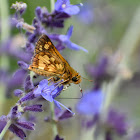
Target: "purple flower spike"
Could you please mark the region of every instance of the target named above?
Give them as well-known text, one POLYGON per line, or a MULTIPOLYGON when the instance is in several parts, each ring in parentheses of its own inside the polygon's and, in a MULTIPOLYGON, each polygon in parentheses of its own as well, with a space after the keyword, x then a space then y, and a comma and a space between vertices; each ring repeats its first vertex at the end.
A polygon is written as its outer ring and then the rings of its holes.
POLYGON ((79 20, 83 23, 87 25, 91 25, 94 21, 94 9, 92 5, 92 3, 87 3, 89 2, 85 3, 84 2, 83 6, 82 6, 80 11, 78 15, 77 14, 78 20, 79 20))
POLYGON ((29 111, 38 112, 42 112, 43 110, 42 109, 42 105, 40 104, 35 104, 37 105, 26 106, 24 109, 24 111, 29 111))
POLYGON ((70 26, 68 30, 66 35, 59 35, 59 38, 61 42, 65 44, 68 48, 78 51, 78 50, 82 50, 86 52, 89 52, 84 48, 83 47, 76 45, 78 44, 72 43, 70 40, 71 35, 72 37, 73 27, 74 26, 70 26))
POLYGON ((25 92, 26 91, 30 91, 34 89, 34 86, 31 80, 30 76, 29 74, 25 80, 24 87, 25 92))
POLYGON ((1 133, 5 126, 7 122, 5 121, 1 121, 0 119, 0 133, 1 133))
POLYGON ((126 118, 124 114, 121 114, 113 110, 110 110, 110 112, 108 114, 107 122, 110 127, 114 130, 120 135, 125 135, 127 131, 128 127, 128 125, 126 121, 126 118))
POLYGON ((42 18, 42 11, 41 7, 38 6, 35 11, 37 17, 40 21, 42 18))
POLYGON ((87 91, 84 96, 78 103, 76 107, 77 111, 81 114, 86 115, 95 115, 99 113, 100 113, 104 97, 102 92, 99 88, 98 90, 95 90, 87 91))
POLYGON ((55 4, 55 9, 57 12, 61 12, 65 13, 69 15, 74 15, 79 13, 80 9, 77 5, 71 5, 69 0, 57 0, 55 4))
POLYGON ((19 100, 19 102, 23 102, 27 101, 32 100, 36 97, 35 96, 32 91, 28 93, 23 97, 19 100))
POLYGON ((34 123, 29 122, 25 121, 27 122, 23 121, 25 122, 21 121, 17 121, 16 124, 17 125, 25 129, 30 130, 35 130, 34 125, 34 123))
POLYGON ((3 114, 0 118, 0 134, 1 132, 5 126, 7 122, 7 117, 4 115, 3 114))
POLYGON ((34 47, 35 49, 34 45, 28 42, 26 45, 26 51, 29 53, 33 53, 34 51, 34 47))
POLYGON ((9 80, 8 85, 9 89, 12 88, 19 86, 21 86, 23 84, 25 77, 27 73, 27 71, 22 69, 18 69, 14 74, 12 78, 9 80))
POLYGON ((27 70, 29 66, 29 65, 23 61, 18 61, 18 64, 22 69, 27 70))
POLYGON ((26 135, 23 130, 16 126, 17 125, 11 124, 9 128, 9 130, 15 134, 23 140, 25 140, 23 139, 27 136, 26 135))
POLYGON ((22 2, 17 2, 14 4, 12 4, 11 8, 14 9, 16 9, 17 13, 19 10, 20 15, 22 15, 25 11, 27 7, 27 4, 22 2))
POLYGON ((59 135, 56 135, 55 139, 53 140, 64 140, 64 139, 59 137, 59 135))
POLYGON ((14 95, 18 97, 22 96, 24 92, 22 90, 18 89, 14 90, 14 95))

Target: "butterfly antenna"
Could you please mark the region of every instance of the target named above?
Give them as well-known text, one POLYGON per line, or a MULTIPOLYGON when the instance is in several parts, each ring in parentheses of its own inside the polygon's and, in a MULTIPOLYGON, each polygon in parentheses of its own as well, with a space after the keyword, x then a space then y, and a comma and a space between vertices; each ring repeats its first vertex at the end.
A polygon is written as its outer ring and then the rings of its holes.
POLYGON ((90 80, 86 78, 82 77, 84 79, 90 81, 88 82, 93 82, 93 80, 90 80))
POLYGON ((80 84, 79 83, 79 86, 81 94, 80 100, 83 96, 83 92, 81 86, 80 88, 80 84))

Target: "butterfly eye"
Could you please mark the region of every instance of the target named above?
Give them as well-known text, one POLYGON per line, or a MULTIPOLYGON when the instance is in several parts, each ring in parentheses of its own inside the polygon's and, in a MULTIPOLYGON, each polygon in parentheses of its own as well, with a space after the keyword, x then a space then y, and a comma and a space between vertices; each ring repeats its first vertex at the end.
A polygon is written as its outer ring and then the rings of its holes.
POLYGON ((73 77, 72 80, 72 81, 77 82, 78 81, 77 77, 73 77))

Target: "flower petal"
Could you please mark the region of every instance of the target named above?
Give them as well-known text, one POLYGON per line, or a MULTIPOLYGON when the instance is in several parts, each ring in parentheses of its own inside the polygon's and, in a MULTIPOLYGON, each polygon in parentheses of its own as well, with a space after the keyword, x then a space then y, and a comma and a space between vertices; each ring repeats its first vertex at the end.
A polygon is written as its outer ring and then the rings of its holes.
POLYGON ((69 15, 75 15, 79 13, 80 9, 78 6, 74 5, 69 5, 71 6, 66 7, 63 11, 69 15))
POLYGON ((72 35, 73 30, 73 26, 70 26, 67 32, 67 36, 69 39, 72 35))

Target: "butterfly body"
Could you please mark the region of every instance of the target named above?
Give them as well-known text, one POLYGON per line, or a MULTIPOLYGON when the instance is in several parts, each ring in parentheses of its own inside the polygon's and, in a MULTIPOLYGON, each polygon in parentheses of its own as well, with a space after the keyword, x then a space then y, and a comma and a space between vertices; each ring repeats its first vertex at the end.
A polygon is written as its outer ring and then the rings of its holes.
POLYGON ((54 82, 62 81, 61 83, 64 85, 71 84, 69 83, 79 84, 81 81, 81 77, 79 73, 75 71, 63 57, 55 47, 52 43, 50 39, 45 35, 43 34, 37 42, 36 45, 34 55, 32 60, 32 64, 30 65, 28 69, 35 72, 37 74, 42 75, 48 77, 54 82))

